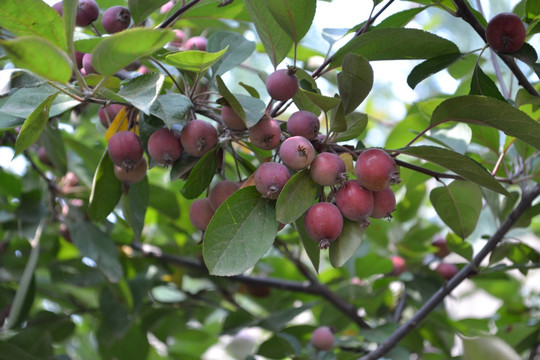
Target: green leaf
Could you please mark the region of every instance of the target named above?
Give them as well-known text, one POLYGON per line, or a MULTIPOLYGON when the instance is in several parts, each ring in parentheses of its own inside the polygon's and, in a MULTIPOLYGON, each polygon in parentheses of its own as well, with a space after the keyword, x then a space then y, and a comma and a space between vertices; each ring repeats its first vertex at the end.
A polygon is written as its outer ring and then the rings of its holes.
POLYGON ((38 140, 49 119, 49 112, 52 104, 58 94, 58 92, 49 96, 37 107, 35 109, 25 121, 17 138, 15 145, 15 156, 21 153, 38 140))
POLYGON ((256 188, 252 186, 237 190, 218 208, 207 228, 203 245, 203 257, 211 275, 228 276, 240 274, 254 265, 271 247, 277 233, 278 223, 275 218, 275 211, 274 202, 261 197, 256 188))
POLYGON ((470 235, 474 230, 478 221, 482 207, 482 194, 479 186, 470 182, 458 181, 454 181, 450 185, 436 188, 431 191, 430 196, 430 201, 441 219, 458 235, 464 239, 470 235))
POLYGON ((424 7, 417 7, 398 12, 387 17, 378 24, 375 28, 399 28, 404 27, 418 14, 429 7, 426 6, 424 7))
POLYGON ((180 210, 176 196, 174 193, 166 189, 156 185, 150 184, 149 187, 150 198, 149 199, 149 206, 152 207, 160 213, 169 217, 172 219, 177 219, 180 215, 180 210))
POLYGON ((14 344, 8 342, 0 341, 0 360, 11 360, 15 359, 20 360, 39 360, 41 357, 36 357, 30 353, 26 351, 28 349, 23 349, 14 344))
POLYGON ((540 150, 540 124, 532 119, 525 113, 514 107, 506 102, 489 97, 474 95, 460 96, 449 99, 443 102, 434 110, 431 120, 431 126, 447 121, 455 121, 488 126, 493 127, 502 131, 508 135, 515 137, 540 150))
POLYGON ((320 271, 319 270, 320 258, 320 249, 317 242, 311 239, 306 230, 304 224, 304 214, 295 223, 295 228, 307 254, 316 272, 320 271))
POLYGON ((220 31, 213 34, 208 38, 207 50, 210 52, 217 52, 223 49, 229 49, 213 66, 213 74, 221 75, 244 62, 255 50, 256 46, 255 42, 249 41, 238 33, 229 31, 220 31))
POLYGON ((320 94, 304 90, 303 88, 298 90, 303 94, 314 104, 318 107, 324 112, 327 112, 339 105, 341 101, 339 98, 325 96, 320 94))
POLYGON ((0 96, 4 96, 9 94, 10 90, 18 88, 31 88, 41 86, 47 83, 46 80, 25 69, 12 68, 8 69, 0 70, 0 78, 2 82, 3 86, 0 90, 0 96))
POLYGON ((67 164, 67 160, 66 151, 61 131, 57 128, 50 126, 46 126, 43 131, 40 140, 45 149, 48 156, 53 164, 55 169, 59 174, 63 175, 68 171, 67 164))
POLYGON ((397 28, 385 29, 384 28, 370 31, 354 38, 336 52, 329 66, 329 69, 339 67, 348 53, 360 54, 371 61, 378 60, 426 59, 445 54, 459 53, 459 50, 454 43, 431 33, 421 30, 409 28, 397 28))
POLYGON ((345 118, 346 122, 346 130, 343 132, 339 132, 335 140, 337 142, 341 142, 350 140, 358 138, 365 130, 367 126, 368 120, 367 114, 363 113, 355 113, 348 114, 345 118))
POLYGON ((337 75, 338 87, 345 113, 348 114, 355 110, 369 94, 373 85, 373 71, 368 61, 365 57, 351 53, 346 55, 343 61, 342 68, 342 72, 337 75))
POLYGON ((505 98, 502 95, 498 89, 494 81, 484 73, 480 66, 477 64, 474 70, 471 81, 471 88, 469 94, 472 95, 482 95, 492 97, 506 102, 505 98))
POLYGON ((276 217, 279 222, 286 224, 291 223, 295 221, 304 214, 311 205, 315 204, 318 200, 321 189, 311 178, 309 169, 303 169, 291 177, 287 182, 280 193, 276 203, 276 217))
POLYGON ((98 73, 105 75, 113 75, 117 72, 141 57, 150 55, 161 48, 168 42, 173 40, 175 36, 171 30, 144 28, 139 27, 122 31, 105 38, 95 48, 92 54, 92 64, 98 73))
POLYGON ((391 260, 387 257, 381 256, 374 252, 369 252, 367 255, 356 259, 355 262, 356 275, 361 279, 366 279, 373 275, 380 274, 389 274, 393 269, 393 264, 391 260))
POLYGON ((119 97, 119 101, 127 102, 132 104, 144 113, 148 115, 153 104, 160 93, 163 86, 165 77, 161 74, 155 72, 138 76, 127 82, 117 94, 116 94, 106 89, 101 90, 107 97, 112 96, 112 100, 119 97))
POLYGON ((168 64, 183 70, 191 71, 201 73, 207 70, 221 58, 228 50, 228 46, 225 49, 212 53, 196 50, 188 50, 179 52, 166 56, 165 61, 168 64))
POLYGON ((81 218, 68 217, 66 224, 71 234, 71 238, 83 257, 87 257, 91 259, 96 263, 97 267, 107 278, 110 282, 117 282, 121 280, 123 276, 122 266, 119 261, 117 248, 113 240, 96 226, 90 222, 86 221, 81 218))
POLYGON ((316 7, 316 0, 267 0, 266 3, 269 10, 275 20, 288 35, 293 39, 294 43, 298 44, 303 37, 305 36, 312 24, 315 15, 316 7))
POLYGON ((28 36, 38 36, 46 39, 60 48, 66 50, 66 42, 62 19, 54 9, 41 0, 2 0, 0 3, 0 27, 4 28, 19 37, 28 36))
POLYGON ((407 82, 409 86, 413 89, 417 86, 416 85, 430 76, 446 68, 457 61, 463 58, 464 54, 458 53, 453 53, 449 54, 445 54, 434 57, 427 60, 414 67, 410 73, 407 78, 407 82))
POLYGON ((269 10, 269 6, 266 1, 254 0, 244 0, 245 5, 255 26, 258 35, 270 60, 275 68, 283 61, 289 52, 293 45, 293 40, 282 28, 274 18, 269 10))
POLYGON ((220 93, 225 99, 231 108, 245 121, 248 128, 256 125, 265 113, 266 105, 263 101, 255 97, 238 94, 232 94, 227 87, 220 76, 218 74, 217 79, 218 89, 220 93))
POLYGON ((143 20, 168 1, 169 0, 128 0, 128 6, 135 24, 139 24, 143 20))
POLYGON ((266 358, 275 359, 279 359, 290 358, 292 354, 299 355, 301 352, 302 346, 297 338, 289 334, 277 332, 270 338, 260 345, 259 349, 257 350, 257 354, 266 358))
POLYGON ((471 245, 458 236, 452 233, 447 233, 446 240, 448 247, 450 251, 455 253, 472 262, 473 254, 473 249, 471 245))
POLYGON ((277 311, 270 314, 267 318, 260 322, 259 326, 268 330, 276 332, 281 330, 286 327, 288 323, 301 314, 306 311, 312 308, 316 303, 314 302, 309 302, 297 307, 295 307, 277 311))
POLYGON ((493 360, 520 360, 521 358, 515 350, 507 343, 498 337, 492 336, 487 336, 470 338, 468 337, 460 336, 463 343, 463 360, 475 360, 481 358, 493 360))
POLYGON ((434 163, 452 171, 470 181, 504 195, 509 195, 508 191, 482 166, 467 156, 458 153, 447 149, 431 146, 419 146, 400 149, 398 152, 413 156, 434 163))
MULTIPOLYGON (((182 18, 189 19, 232 19, 242 21, 250 21, 249 15, 242 1, 236 1, 230 2, 227 0, 207 0, 198 3, 188 10, 182 15, 182 18)), ((179 4, 178 7, 183 4, 179 4)))
POLYGON ((191 100, 187 97, 181 94, 175 93, 169 93, 167 94, 159 95, 150 108, 150 113, 164 122, 166 126, 170 128, 174 124, 185 123, 190 111, 193 107, 191 100))
POLYGON ((103 220, 113 211, 120 199, 122 194, 122 187, 121 183, 116 177, 114 173, 114 165, 107 152, 105 151, 97 168, 94 176, 89 201, 88 212, 89 218, 96 222, 103 220))
POLYGON ((17 67, 28 69, 37 74, 49 80, 65 83, 71 78, 72 71, 71 66, 71 62, 66 53, 52 43, 38 36, 26 36, 7 41, 0 41, 0 44, 17 67))
POLYGON ((126 197, 126 194, 124 194, 123 212, 126 219, 134 234, 134 240, 138 241, 140 237, 145 224, 144 220, 147 208, 149 205, 149 186, 147 176, 143 180, 129 185, 129 189, 126 197))
POLYGON ((216 153, 213 149, 203 156, 196 164, 191 171, 189 176, 181 191, 182 195, 188 199, 195 199, 210 185, 217 168, 217 158, 216 153))
MULTIPOLYGON (((51 95, 58 93, 58 90, 49 85, 45 85, 34 88, 24 88, 17 91, 8 97, 7 101, 0 107, 0 112, 17 117, 27 118, 31 115, 33 111, 51 95)), ((56 116, 80 104, 81 103, 65 94, 61 93, 58 94, 53 103, 49 112, 49 117, 56 116)))
POLYGON ((331 263, 333 267, 338 268, 342 266, 355 254, 356 250, 360 247, 363 235, 366 227, 362 226, 359 222, 352 221, 344 218, 343 229, 339 237, 330 245, 329 254, 331 263))

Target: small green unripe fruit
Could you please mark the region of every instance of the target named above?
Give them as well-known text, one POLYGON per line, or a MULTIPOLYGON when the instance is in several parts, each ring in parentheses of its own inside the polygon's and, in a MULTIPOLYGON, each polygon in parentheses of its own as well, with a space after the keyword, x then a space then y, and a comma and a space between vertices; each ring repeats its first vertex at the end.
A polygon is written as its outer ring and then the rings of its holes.
POLYGON ((334 335, 329 327, 325 326, 321 326, 314 330, 310 341, 314 348, 323 351, 327 351, 333 348, 335 340, 334 335))

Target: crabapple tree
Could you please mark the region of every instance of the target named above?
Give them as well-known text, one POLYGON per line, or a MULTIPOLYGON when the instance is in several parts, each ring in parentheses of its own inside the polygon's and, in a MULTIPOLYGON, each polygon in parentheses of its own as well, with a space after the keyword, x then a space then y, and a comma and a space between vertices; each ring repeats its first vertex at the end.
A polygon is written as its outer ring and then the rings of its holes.
POLYGON ((540 1, 388 0, 358 1, 306 0, 0 0, 0 359, 144 359, 328 359, 535 359, 540 358, 540 240, 540 110, 538 44, 540 1))

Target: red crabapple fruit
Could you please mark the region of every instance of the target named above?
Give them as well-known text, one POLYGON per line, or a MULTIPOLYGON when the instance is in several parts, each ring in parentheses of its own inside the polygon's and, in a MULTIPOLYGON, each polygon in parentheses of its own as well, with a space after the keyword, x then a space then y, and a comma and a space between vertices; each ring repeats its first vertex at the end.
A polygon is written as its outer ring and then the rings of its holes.
POLYGON ((393 266, 392 275, 397 276, 401 275, 402 274, 407 270, 407 266, 405 261, 402 257, 398 256, 392 256, 391 259, 393 266))
POLYGON ((228 180, 222 180, 215 185, 210 192, 208 196, 212 209, 215 210, 231 195, 241 187, 237 182, 235 182, 228 180))
POLYGON ((182 30, 176 29, 172 30, 175 34, 175 39, 169 43, 172 44, 170 45, 177 47, 182 47, 184 43, 185 39, 185 34, 182 30))
POLYGON ((435 271, 441 275, 441 276, 447 280, 449 280, 458 272, 458 268, 455 264, 445 263, 441 263, 436 267, 435 271))
POLYGON ((399 172, 395 162, 392 157, 383 150, 375 148, 364 150, 358 157, 355 167, 355 173, 358 181, 366 188, 372 191, 380 191, 392 185, 400 182, 399 172))
POLYGON ((358 221, 364 226, 369 225, 369 221, 367 218, 372 214, 374 207, 374 201, 372 192, 363 187, 357 180, 349 180, 344 182, 335 195, 336 204, 340 211, 342 212, 343 216, 353 221, 358 221))
POLYGON ((117 104, 111 104, 109 105, 100 107, 98 113, 99 118, 101 123, 105 128, 109 127, 110 123, 112 123, 117 115, 120 111, 122 109, 123 105, 117 104))
POLYGON ((334 340, 334 335, 330 328, 326 326, 320 326, 313 331, 310 341, 314 348, 318 350, 325 351, 331 350, 333 348, 335 339, 334 340))
POLYGON ((271 199, 277 199, 282 189, 290 178, 290 173, 286 166, 280 163, 272 162, 268 162, 260 165, 255 174, 254 180, 256 188, 264 197, 271 199))
POLYGON ((223 106, 221 110, 222 119, 226 126, 231 129, 241 131, 239 130, 244 130, 246 129, 246 125, 240 116, 231 108, 227 106, 223 106))
POLYGON ((129 27, 131 20, 131 14, 128 8, 121 6, 112 6, 106 10, 103 14, 102 19, 102 25, 105 30, 110 34, 117 33, 126 29, 129 27))
POLYGON ((279 153, 281 159, 285 165, 294 170, 298 170, 306 168, 311 164, 315 156, 315 150, 312 144, 305 138, 301 136, 294 136, 285 140, 280 146, 279 153))
POLYGON ((373 191, 374 206, 373 211, 370 217, 378 219, 383 218, 391 219, 392 217, 391 213, 395 210, 396 202, 395 196, 393 190, 389 187, 385 189, 380 191, 373 191))
POLYGON ((210 202, 208 198, 200 198, 193 201, 190 207, 189 212, 189 217, 194 227, 201 231, 205 231, 208 225, 214 214, 214 211, 210 205, 210 202))
POLYGON ((281 128, 276 120, 268 116, 263 116, 259 122, 254 126, 249 129, 249 139, 252 144, 257 147, 264 150, 271 150, 275 148, 279 145, 281 136, 281 128))
POLYGON ((440 258, 443 258, 450 254, 450 250, 447 243, 446 239, 443 237, 438 237, 431 243, 434 247, 438 248, 437 249, 434 255, 440 258))
POLYGON ((313 240, 319 243, 319 248, 324 249, 328 248, 332 242, 336 240, 342 232, 343 226, 343 218, 340 211, 334 204, 326 202, 321 202, 311 206, 306 212, 304 220, 304 225, 307 233, 313 240))
POLYGON ((60 1, 51 6, 58 12, 58 14, 61 16, 63 16, 63 3, 64 2, 60 1))
POLYGON ((287 130, 291 136, 302 136, 311 141, 315 139, 319 133, 320 126, 320 122, 317 116, 313 113, 309 111, 302 110, 294 113, 290 116, 287 122, 287 130))
POLYGON ((108 150, 109 156, 113 163, 118 166, 129 172, 137 166, 143 160, 143 148, 138 136, 132 132, 128 131, 121 131, 116 133, 109 139, 108 146, 108 150))
POLYGON ((167 128, 162 128, 153 132, 149 137, 147 146, 149 155, 158 162, 166 166, 172 165, 175 161, 179 159, 183 150, 179 134, 172 130, 167 128))
POLYGON ((145 176, 147 172, 147 160, 143 157, 141 162, 134 168, 129 171, 127 171, 120 167, 121 166, 114 165, 114 173, 117 179, 124 183, 130 184, 138 182, 142 180, 145 176))
POLYGON ((513 53, 520 49, 524 44, 526 36, 526 28, 520 17, 513 13, 509 12, 503 12, 493 17, 488 23, 486 27, 486 39, 490 47, 495 50, 502 53, 513 53))
POLYGON ((342 158, 338 155, 330 152, 322 152, 315 157, 310 167, 310 174, 312 179, 318 184, 324 186, 330 186, 335 185, 345 180, 347 176, 346 171, 346 165, 342 158))
POLYGON ((77 26, 85 27, 90 24, 94 21, 99 17, 99 7, 97 3, 93 0, 79 0, 76 15, 76 19, 75 21, 77 26))
POLYGON ((286 101, 294 97, 297 92, 299 88, 299 84, 298 79, 295 73, 295 68, 290 68, 288 69, 284 69, 278 70, 269 75, 266 82, 266 87, 268 92, 273 99, 281 101, 286 101))
POLYGON ((187 123, 182 130, 180 136, 181 143, 185 151, 189 154, 196 157, 201 157, 204 155, 217 145, 218 141, 218 131, 209 123, 202 120, 194 119, 187 123))
POLYGON ((206 51, 207 47, 207 43, 208 41, 206 37, 200 36, 195 36, 188 39, 185 44, 185 49, 188 50, 195 50, 206 51))
POLYGON ((88 53, 85 53, 82 58, 82 65, 87 75, 97 73, 97 72, 93 66, 92 63, 92 54, 88 53))

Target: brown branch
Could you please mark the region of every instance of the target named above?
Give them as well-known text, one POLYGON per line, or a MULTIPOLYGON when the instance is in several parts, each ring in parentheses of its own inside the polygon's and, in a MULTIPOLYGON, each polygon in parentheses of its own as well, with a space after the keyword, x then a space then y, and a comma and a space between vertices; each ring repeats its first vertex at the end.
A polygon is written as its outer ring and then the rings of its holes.
POLYGON ((451 279, 446 283, 419 309, 417 313, 401 326, 376 349, 359 360, 375 360, 381 357, 394 347, 429 315, 444 299, 450 293, 463 281, 478 272, 478 267, 484 258, 491 253, 524 212, 531 207, 532 202, 540 195, 540 184, 538 184, 531 190, 524 192, 521 200, 518 204, 470 263, 464 267, 451 279))
MULTIPOLYGON (((470 25, 485 42, 486 40, 485 29, 472 12, 464 0, 453 0, 454 3, 457 9, 457 16, 460 17, 470 25)), ((529 81, 517 65, 513 57, 505 54, 497 53, 497 54, 508 67, 516 77, 520 85, 532 95, 540 97, 540 94, 529 81)))
POLYGON ((185 12, 193 6, 202 0, 192 0, 192 1, 182 6, 177 10, 168 18, 161 23, 155 28, 159 28, 163 29, 166 28, 171 25, 185 12))

